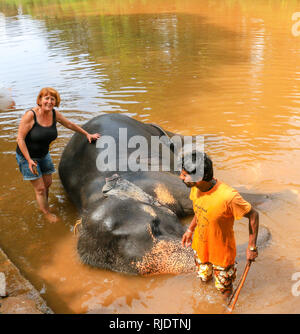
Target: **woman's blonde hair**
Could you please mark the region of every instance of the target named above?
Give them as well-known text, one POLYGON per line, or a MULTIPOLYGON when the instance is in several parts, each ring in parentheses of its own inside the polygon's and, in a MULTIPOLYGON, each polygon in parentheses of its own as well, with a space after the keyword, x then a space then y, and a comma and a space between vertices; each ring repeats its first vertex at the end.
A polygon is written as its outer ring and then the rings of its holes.
POLYGON ((61 100, 60 95, 54 88, 48 87, 44 87, 46 88, 42 88, 38 95, 36 102, 37 102, 37 105, 40 105, 40 101, 42 97, 49 95, 55 97, 56 101, 56 107, 59 107, 61 100))

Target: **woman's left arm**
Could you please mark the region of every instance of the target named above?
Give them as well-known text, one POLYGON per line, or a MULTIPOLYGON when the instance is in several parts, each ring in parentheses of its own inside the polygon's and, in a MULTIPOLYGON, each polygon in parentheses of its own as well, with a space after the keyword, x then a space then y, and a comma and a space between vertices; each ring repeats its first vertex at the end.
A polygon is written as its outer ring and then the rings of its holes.
POLYGON ((82 128, 69 120, 60 113, 59 111, 55 110, 56 116, 56 120, 65 127, 72 130, 82 134, 86 136, 90 144, 93 141, 98 139, 99 137, 100 139, 100 133, 90 134, 82 128))

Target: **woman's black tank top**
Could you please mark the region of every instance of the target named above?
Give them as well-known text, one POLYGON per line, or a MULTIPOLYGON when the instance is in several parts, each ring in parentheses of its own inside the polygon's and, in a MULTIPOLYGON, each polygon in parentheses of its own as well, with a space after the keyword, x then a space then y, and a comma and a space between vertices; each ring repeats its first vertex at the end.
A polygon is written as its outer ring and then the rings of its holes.
MULTIPOLYGON (((29 154, 32 159, 37 158, 43 158, 49 151, 49 147, 51 142, 57 138, 56 118, 56 114, 53 108, 53 122, 51 126, 42 126, 37 122, 36 113, 32 110, 34 117, 34 124, 33 126, 26 136, 25 140, 29 153, 29 154)), ((23 155, 18 145, 17 146, 16 152, 21 155, 23 155)))

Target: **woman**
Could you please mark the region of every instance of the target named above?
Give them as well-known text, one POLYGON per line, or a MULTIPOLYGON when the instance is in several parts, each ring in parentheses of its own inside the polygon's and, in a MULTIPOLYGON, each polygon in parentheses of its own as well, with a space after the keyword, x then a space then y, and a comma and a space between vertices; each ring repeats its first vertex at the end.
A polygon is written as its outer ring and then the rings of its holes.
POLYGON ((58 220, 57 216, 51 213, 49 209, 48 199, 49 189, 52 183, 52 174, 55 170, 49 151, 49 144, 57 138, 56 121, 65 127, 82 134, 85 135, 90 143, 100 137, 99 133, 90 134, 80 127, 67 119, 58 111, 53 107, 59 107, 60 101, 60 95, 55 89, 46 87, 41 90, 37 98, 37 106, 26 112, 21 120, 18 131, 16 157, 18 164, 24 180, 30 180, 35 192, 37 202, 41 211, 50 222, 55 222, 58 220))

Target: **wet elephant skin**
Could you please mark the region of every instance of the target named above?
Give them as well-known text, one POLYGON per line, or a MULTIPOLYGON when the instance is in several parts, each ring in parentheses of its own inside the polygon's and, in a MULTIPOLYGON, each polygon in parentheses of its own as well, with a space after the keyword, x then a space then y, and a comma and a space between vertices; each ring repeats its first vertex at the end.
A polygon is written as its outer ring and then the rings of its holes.
MULTIPOLYGON (((92 266, 125 273, 136 274, 171 273, 191 271, 194 267, 191 249, 187 250, 181 247, 180 240, 184 230, 179 218, 193 214, 192 204, 189 198, 189 189, 183 184, 174 170, 168 172, 160 171, 137 172, 116 170, 101 172, 97 169, 96 160, 103 148, 98 148, 100 143, 89 144, 83 135, 75 133, 64 149, 59 165, 59 173, 61 181, 69 197, 78 209, 82 219, 80 227, 77 248, 80 257, 83 262, 92 266)), ((119 128, 127 129, 127 139, 137 135, 146 138, 147 142, 151 143, 151 136, 162 136, 166 134, 163 129, 149 124, 142 123, 123 115, 117 114, 104 114, 91 119, 82 127, 90 133, 99 133, 103 136, 110 136, 114 138, 118 148, 119 140, 119 128)), ((265 200, 265 195, 252 195, 251 200, 252 204, 259 203, 265 200)), ((269 238, 266 231, 259 238, 264 244, 269 238)), ((169 145, 171 162, 176 159, 169 145)), ((128 157, 132 152, 136 149, 128 149, 128 157)), ((117 151, 117 159, 120 158, 117 151)))

